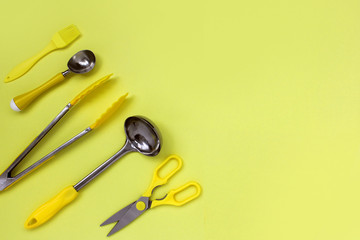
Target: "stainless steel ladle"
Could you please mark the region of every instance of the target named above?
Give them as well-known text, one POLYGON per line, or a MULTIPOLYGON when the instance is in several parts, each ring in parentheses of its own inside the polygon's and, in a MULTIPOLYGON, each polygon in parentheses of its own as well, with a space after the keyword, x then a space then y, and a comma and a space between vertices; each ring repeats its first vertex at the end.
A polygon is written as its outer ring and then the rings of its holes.
POLYGON ((161 146, 161 137, 153 124, 148 120, 142 117, 134 116, 126 119, 124 126, 126 137, 126 141, 123 147, 114 155, 107 160, 88 175, 73 186, 69 186, 63 190, 57 195, 47 202, 42 205, 29 216, 25 223, 25 228, 35 228, 46 222, 65 206, 74 200, 78 195, 78 191, 81 189, 102 172, 127 153, 134 152, 138 152, 147 156, 155 156, 160 152, 161 146))
POLYGON ((156 129, 154 125, 150 123, 150 121, 142 117, 137 116, 133 116, 126 119, 124 126, 127 139, 123 147, 119 151, 84 178, 75 185, 74 184, 74 188, 77 192, 102 172, 116 161, 126 154, 132 152, 138 152, 144 155, 149 156, 156 156, 160 152, 161 146, 161 142, 159 133, 156 129))

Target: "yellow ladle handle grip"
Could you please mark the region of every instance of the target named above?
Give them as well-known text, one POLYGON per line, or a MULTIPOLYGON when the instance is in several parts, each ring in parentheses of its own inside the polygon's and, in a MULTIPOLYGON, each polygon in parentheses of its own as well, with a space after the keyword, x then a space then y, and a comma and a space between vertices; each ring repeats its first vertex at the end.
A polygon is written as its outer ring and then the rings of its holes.
POLYGON ((47 202, 42 205, 29 216, 25 223, 25 228, 30 229, 35 228, 41 225, 46 222, 50 219, 58 212, 64 207, 74 200, 78 195, 78 193, 74 188, 73 186, 69 186, 63 190, 58 194, 47 202))
POLYGON ((47 90, 57 84, 63 81, 65 78, 62 73, 58 73, 58 74, 40 86, 28 92, 21 95, 17 96, 12 99, 11 103, 11 106, 13 110, 20 111, 26 108, 30 103, 47 90), (15 104, 15 106, 12 105, 13 104, 15 104))

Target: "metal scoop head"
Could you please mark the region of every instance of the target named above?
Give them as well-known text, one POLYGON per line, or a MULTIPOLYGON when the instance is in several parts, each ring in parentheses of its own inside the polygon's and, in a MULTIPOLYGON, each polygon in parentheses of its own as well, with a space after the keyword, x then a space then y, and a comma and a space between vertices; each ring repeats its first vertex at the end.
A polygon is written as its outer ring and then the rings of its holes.
POLYGON ((70 71, 76 73, 86 73, 90 71, 94 68, 96 60, 95 56, 93 52, 89 50, 83 50, 78 52, 70 58, 67 65, 70 71))

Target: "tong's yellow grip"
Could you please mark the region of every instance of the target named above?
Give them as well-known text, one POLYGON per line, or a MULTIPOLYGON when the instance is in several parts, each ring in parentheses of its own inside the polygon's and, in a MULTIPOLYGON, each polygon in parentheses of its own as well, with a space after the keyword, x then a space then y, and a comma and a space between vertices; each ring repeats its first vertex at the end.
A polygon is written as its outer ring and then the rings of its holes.
POLYGON ((181 206, 191 201, 199 196, 201 192, 201 188, 199 184, 197 183, 192 181, 176 189, 169 191, 169 192, 164 199, 152 201, 151 208, 162 205, 168 205, 181 206), (191 187, 195 187, 195 193, 181 200, 176 200, 176 195, 191 187))
POLYGON ((177 171, 179 171, 182 166, 182 160, 179 156, 172 154, 174 155, 171 155, 167 158, 156 168, 154 172, 152 181, 146 192, 142 195, 145 197, 150 197, 154 188, 156 188, 156 187, 164 184, 167 183, 168 179, 174 175, 177 171), (176 160, 177 161, 177 165, 175 169, 174 169, 169 173, 166 176, 162 177, 159 176, 159 171, 167 164, 172 160, 176 160))
POLYGON ((74 186, 69 186, 63 190, 58 194, 47 202, 42 205, 29 216, 25 223, 25 228, 30 229, 35 228, 41 225, 46 222, 65 206, 75 199, 78 195, 78 192, 72 187, 74 186))
POLYGON ((92 129, 94 129, 100 125, 110 117, 119 107, 124 101, 128 94, 127 92, 126 94, 122 96, 109 107, 106 111, 89 127, 92 129))
POLYGON ((113 74, 110 74, 100 79, 89 86, 81 92, 72 100, 70 102, 71 105, 74 105, 82 99, 93 91, 98 87, 108 80, 113 74))

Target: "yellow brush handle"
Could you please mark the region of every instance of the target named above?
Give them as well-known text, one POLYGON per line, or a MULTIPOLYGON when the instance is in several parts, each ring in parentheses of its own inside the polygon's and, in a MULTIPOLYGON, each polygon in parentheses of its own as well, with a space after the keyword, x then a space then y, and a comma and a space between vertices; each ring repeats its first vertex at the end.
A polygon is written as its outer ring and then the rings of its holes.
POLYGON ((142 195, 145 197, 150 197, 154 188, 158 187, 156 186, 164 185, 168 180, 171 177, 178 171, 179 171, 182 166, 182 160, 179 156, 172 154, 174 155, 171 155, 167 158, 156 168, 154 172, 152 181, 146 192, 142 195), (162 177, 159 176, 159 171, 167 164, 172 160, 176 160, 178 164, 175 169, 174 169, 169 173, 166 176, 162 177))
POLYGON ((168 193, 164 199, 160 200, 156 200, 152 201, 151 208, 162 205, 168 205, 181 206, 191 201, 199 196, 201 192, 201 188, 199 184, 195 182, 188 182, 188 183, 174 190, 172 190, 168 193), (189 196, 182 200, 176 200, 176 195, 180 193, 191 187, 195 187, 196 191, 195 193, 189 196))
POLYGON ((42 205, 36 210, 32 213, 26 221, 24 226, 28 229, 35 228, 41 225, 46 222, 65 206, 75 199, 78 195, 78 192, 72 187, 74 186, 69 186, 63 190, 58 194, 47 202, 42 205))
POLYGON ((35 99, 44 92, 55 85, 63 81, 66 78, 61 74, 63 73, 59 73, 56 75, 51 79, 37 88, 31 91, 18 96, 14 98, 13 98, 12 102, 16 105, 18 111, 20 111, 24 109, 35 99))
POLYGON ((52 51, 56 49, 58 49, 57 48, 53 42, 51 41, 43 50, 36 55, 32 57, 21 63, 11 70, 11 71, 6 77, 4 81, 5 82, 10 82, 22 76, 23 75, 32 68, 35 64, 37 62, 42 58, 52 51))

